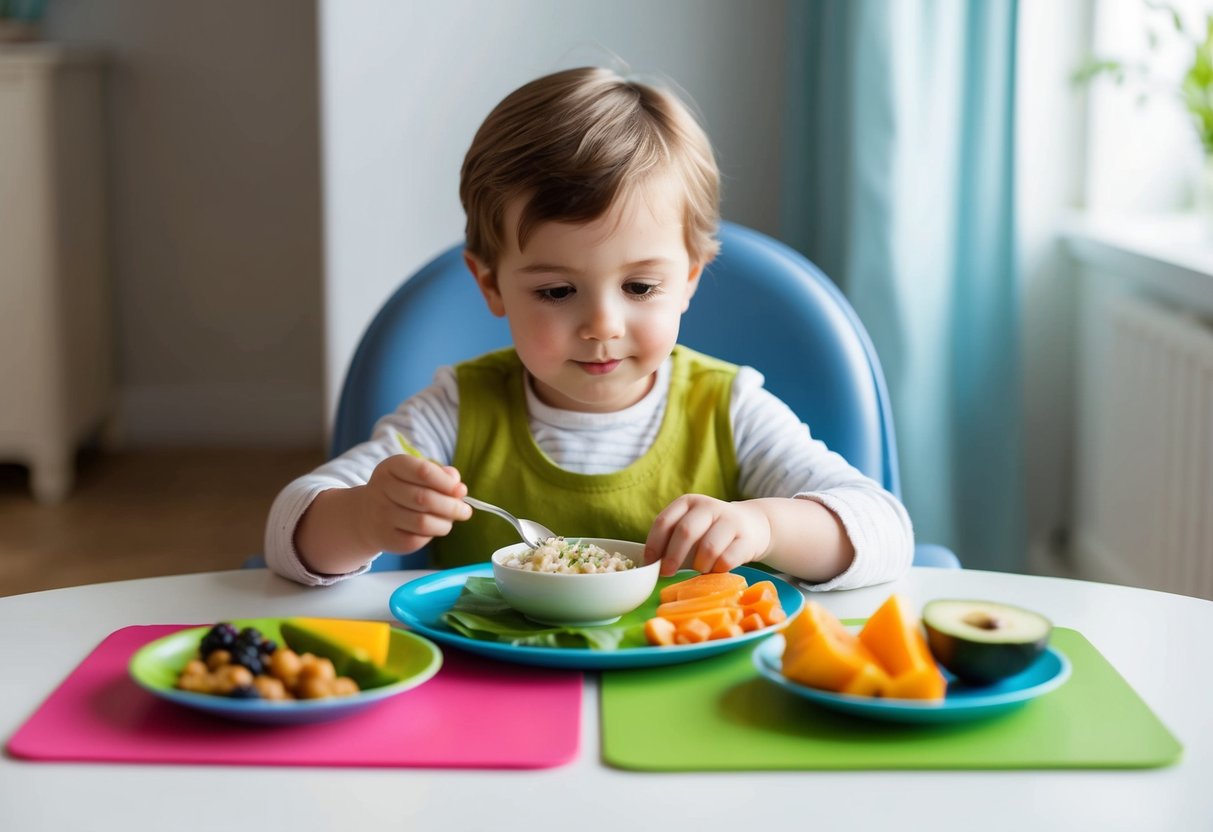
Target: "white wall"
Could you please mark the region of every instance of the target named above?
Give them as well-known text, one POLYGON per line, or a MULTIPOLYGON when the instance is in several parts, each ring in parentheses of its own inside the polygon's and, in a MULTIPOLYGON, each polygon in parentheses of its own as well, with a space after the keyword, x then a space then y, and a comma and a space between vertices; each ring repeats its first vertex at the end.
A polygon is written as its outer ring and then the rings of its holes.
POLYGON ((740 3, 733 0, 622 0, 606 3, 589 0, 429 0, 422 2, 320 0, 324 171, 326 399, 331 413, 346 365, 364 328, 382 301, 402 279, 462 237, 464 220, 457 193, 461 160, 480 122, 503 96, 523 83, 550 71, 607 60, 607 49, 623 58, 638 75, 665 75, 678 83, 697 104, 717 151, 724 179, 724 216, 772 233, 777 229, 781 84, 784 59, 785 0, 740 3))
POLYGON ((108 54, 109 218, 122 435, 128 445, 318 445, 323 441, 320 180, 316 7, 300 0, 215 0, 205 3, 166 3, 161 0, 54 0, 47 5, 46 38, 98 46, 108 54))

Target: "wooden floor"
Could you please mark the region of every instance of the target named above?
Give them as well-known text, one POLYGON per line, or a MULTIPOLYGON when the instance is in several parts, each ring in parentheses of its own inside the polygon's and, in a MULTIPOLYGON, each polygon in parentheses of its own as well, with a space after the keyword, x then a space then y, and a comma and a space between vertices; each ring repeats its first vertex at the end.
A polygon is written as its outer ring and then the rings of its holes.
POLYGON ((78 483, 69 500, 58 506, 39 506, 30 496, 26 469, 13 465, 0 465, 0 596, 122 579, 238 568, 244 559, 261 551, 266 514, 275 495, 289 480, 310 470, 323 460, 322 449, 308 450, 146 450, 112 454, 84 451, 78 461, 78 483))

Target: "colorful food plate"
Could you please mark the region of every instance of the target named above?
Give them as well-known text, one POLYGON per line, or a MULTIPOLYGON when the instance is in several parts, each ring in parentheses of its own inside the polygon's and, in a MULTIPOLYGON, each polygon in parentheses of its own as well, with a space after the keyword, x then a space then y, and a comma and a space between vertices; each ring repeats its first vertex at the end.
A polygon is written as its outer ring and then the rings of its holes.
MULTIPOLYGON (((686 645, 622 647, 613 651, 576 647, 542 647, 471 638, 448 627, 441 618, 458 599, 468 577, 492 577, 491 563, 449 569, 416 579, 396 589, 388 602, 392 614, 410 628, 441 643, 500 660, 533 665, 584 670, 617 669, 668 665, 698 660, 723 653, 772 635, 780 629, 780 625, 770 626, 731 638, 686 645)), ((780 604, 790 619, 802 609, 805 601, 800 591, 776 575, 757 569, 743 566, 733 570, 751 585, 760 581, 771 581, 776 587, 780 604)), ((647 603, 629 615, 640 624, 655 612, 660 588, 673 581, 663 578, 647 603)), ((698 573, 686 571, 677 574, 673 580, 683 580, 698 573)))
MULTIPOLYGON (((299 724, 332 720, 350 715, 422 684, 434 676, 443 664, 441 650, 428 639, 398 628, 392 628, 386 669, 398 679, 387 685, 366 689, 354 696, 280 702, 257 699, 241 699, 183 691, 175 687, 178 676, 187 663, 196 656, 199 645, 210 625, 180 631, 147 644, 134 654, 129 665, 129 672, 134 681, 150 693, 173 703, 235 720, 272 724, 299 724)), ((280 644, 282 640, 279 626, 284 618, 233 619, 236 628, 253 627, 280 644)))
POLYGON ((980 687, 963 685, 944 670, 949 685, 944 700, 931 702, 903 699, 889 699, 833 693, 805 686, 786 678, 779 669, 785 641, 782 636, 776 636, 757 646, 753 653, 753 662, 762 676, 777 685, 820 706, 863 718, 906 723, 938 723, 959 722, 995 716, 1017 708, 1061 686, 1070 676, 1071 664, 1064 655, 1050 647, 1027 670, 992 685, 980 687))

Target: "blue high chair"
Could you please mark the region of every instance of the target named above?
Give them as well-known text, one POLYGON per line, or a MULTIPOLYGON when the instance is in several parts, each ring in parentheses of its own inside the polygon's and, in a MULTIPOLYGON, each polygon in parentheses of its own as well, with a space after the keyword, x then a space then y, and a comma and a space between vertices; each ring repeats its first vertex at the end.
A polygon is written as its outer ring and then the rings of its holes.
MULTIPOLYGON (((874 347, 850 303, 814 264, 786 245, 750 229, 726 221, 720 228, 721 253, 704 272, 697 292, 683 318, 679 341, 694 349, 735 363, 753 366, 765 375, 766 387, 786 402, 818 438, 892 493, 901 496, 895 439, 886 385, 874 347)), ((435 368, 510 345, 507 322, 490 314, 463 260, 461 243, 442 253, 396 290, 370 324, 354 354, 341 392, 330 451, 334 457, 369 437, 374 423, 408 397, 431 384, 435 368)), ((957 568, 960 562, 950 550, 938 545, 918 544, 914 565, 957 568)), ((373 565, 374 570, 424 567, 424 551, 407 556, 382 554, 373 565)))

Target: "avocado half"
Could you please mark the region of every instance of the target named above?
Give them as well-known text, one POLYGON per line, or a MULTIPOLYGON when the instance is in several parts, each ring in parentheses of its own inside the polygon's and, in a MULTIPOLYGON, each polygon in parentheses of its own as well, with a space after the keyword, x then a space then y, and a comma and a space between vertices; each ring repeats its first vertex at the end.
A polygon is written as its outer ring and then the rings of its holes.
POLYGON ((280 631, 286 646, 300 654, 309 652, 332 661, 337 675, 350 677, 364 690, 384 686, 399 680, 391 672, 369 660, 363 650, 350 648, 323 634, 290 620, 283 620, 280 625, 280 631))
POLYGON ((922 618, 930 651, 937 661, 960 680, 973 685, 988 685, 1014 675, 1028 668, 1045 649, 1052 629, 1051 621, 1040 614, 1021 608, 996 602, 969 600, 935 600, 924 605, 922 618))

